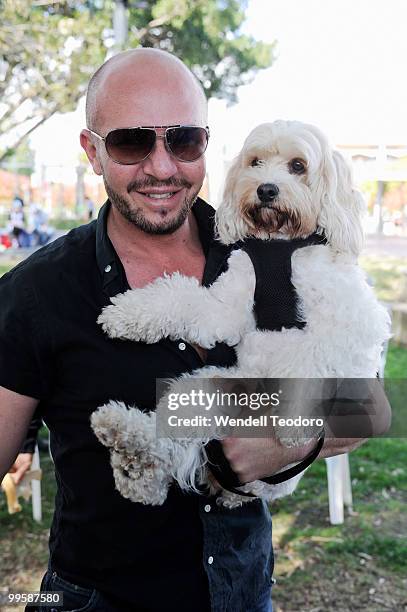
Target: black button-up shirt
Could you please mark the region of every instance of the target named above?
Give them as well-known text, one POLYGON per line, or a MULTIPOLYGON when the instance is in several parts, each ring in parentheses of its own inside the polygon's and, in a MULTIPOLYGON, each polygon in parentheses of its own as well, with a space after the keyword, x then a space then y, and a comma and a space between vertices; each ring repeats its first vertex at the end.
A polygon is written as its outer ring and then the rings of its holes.
MULTIPOLYGON (((233 510, 218 508, 215 498, 183 493, 174 484, 163 506, 152 507, 134 503, 122 497, 115 489, 108 449, 100 444, 90 428, 90 414, 112 398, 146 410, 155 409, 155 378, 173 377, 202 366, 203 362, 192 346, 166 340, 150 345, 108 338, 95 320, 111 297, 129 288, 123 267, 108 237, 106 224, 110 203, 106 202, 96 221, 73 230, 66 236, 41 249, 0 279, 0 385, 19 393, 40 399, 39 409, 51 433, 51 447, 58 487, 50 539, 50 565, 62 578, 80 585, 93 587, 109 595, 138 612, 176 611, 181 612, 254 612, 269 592, 272 567, 271 522, 267 507, 258 499, 233 510)), ((213 240, 213 209, 199 199, 193 208, 207 261, 203 284, 210 284, 224 268, 228 250, 213 240)), ((218 344, 208 355, 208 364, 231 365, 235 359, 234 350, 218 344)))

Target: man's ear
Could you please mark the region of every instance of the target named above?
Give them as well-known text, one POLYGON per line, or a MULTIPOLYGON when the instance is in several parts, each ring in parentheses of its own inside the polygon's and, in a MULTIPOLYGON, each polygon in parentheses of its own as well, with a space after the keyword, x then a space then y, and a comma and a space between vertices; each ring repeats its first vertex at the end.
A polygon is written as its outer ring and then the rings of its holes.
POLYGON ((94 172, 98 175, 102 175, 102 167, 98 158, 96 146, 93 142, 91 133, 87 130, 83 129, 80 134, 80 143, 82 147, 86 153, 87 157, 93 168, 94 172))

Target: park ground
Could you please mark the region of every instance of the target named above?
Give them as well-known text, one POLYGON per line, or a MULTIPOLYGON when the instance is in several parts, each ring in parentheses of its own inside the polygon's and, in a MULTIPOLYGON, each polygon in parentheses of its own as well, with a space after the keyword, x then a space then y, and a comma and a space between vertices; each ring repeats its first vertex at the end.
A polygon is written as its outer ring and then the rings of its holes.
MULTIPOLYGON (((273 592, 274 612, 350 612, 357 611, 380 612, 384 611, 407 612, 407 438, 381 438, 369 441, 350 455, 354 510, 346 516, 344 525, 330 526, 328 514, 328 496, 325 461, 316 461, 301 481, 294 495, 275 502, 272 507, 276 582, 273 592)), ((54 505, 55 485, 52 462, 47 454, 41 454, 41 465, 43 472, 43 522, 39 525, 32 520, 30 504, 23 501, 24 507, 21 513, 11 516, 7 514, 4 496, 0 495, 0 591, 9 588, 16 590, 37 590, 47 562, 47 543, 54 505)), ((380 300, 398 301, 407 264, 404 240, 402 245, 384 246, 383 242, 366 250, 361 262, 373 281, 380 300)), ((405 378, 407 371, 407 349, 391 345, 387 356, 386 377, 405 378)), ((16 261, 7 261, 3 256, 0 260, 0 274, 5 272, 16 261)), ((3 612, 11 612, 19 609, 3 607, 3 612)))

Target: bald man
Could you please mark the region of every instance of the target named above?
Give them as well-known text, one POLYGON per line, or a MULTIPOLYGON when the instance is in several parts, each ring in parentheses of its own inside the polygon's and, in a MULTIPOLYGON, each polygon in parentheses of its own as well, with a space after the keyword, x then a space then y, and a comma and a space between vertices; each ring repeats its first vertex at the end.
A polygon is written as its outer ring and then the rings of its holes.
MULTIPOLYGON (((111 297, 132 287, 141 287, 165 273, 178 272, 195 277, 208 286, 221 271, 225 255, 214 247, 213 209, 197 196, 205 176, 204 154, 209 136, 206 101, 199 83, 181 61, 163 51, 140 49, 119 54, 105 63, 91 79, 87 97, 87 128, 80 133, 81 143, 96 174, 102 175, 109 199, 102 208, 97 220, 76 229, 30 257, 0 279, 0 479, 14 461, 36 407, 52 433, 50 440, 58 487, 51 533, 49 566, 40 589, 64 593, 63 609, 110 612, 263 612, 271 610, 270 594, 273 559, 271 543, 271 521, 267 507, 258 499, 232 511, 217 506, 213 497, 183 493, 174 485, 164 505, 155 508, 133 503, 116 492, 107 449, 100 444, 89 427, 91 413, 112 398, 150 411, 155 406, 155 379, 172 377, 208 364, 231 366, 235 352, 222 344, 207 352, 181 341, 164 340, 154 345, 109 339, 95 322, 111 297)), ((264 469, 264 455, 253 454, 252 470, 264 469)))

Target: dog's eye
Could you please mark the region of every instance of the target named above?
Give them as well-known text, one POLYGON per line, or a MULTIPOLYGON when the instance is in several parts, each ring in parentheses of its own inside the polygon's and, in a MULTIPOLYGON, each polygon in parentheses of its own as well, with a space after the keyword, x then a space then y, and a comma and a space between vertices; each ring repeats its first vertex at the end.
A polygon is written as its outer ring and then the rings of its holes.
POLYGON ((250 162, 250 166, 253 167, 255 167, 261 165, 262 161, 256 157, 250 162))
POLYGON ((289 169, 291 173, 298 174, 302 174, 305 172, 306 168, 305 164, 301 159, 297 158, 295 158, 289 162, 289 169))

